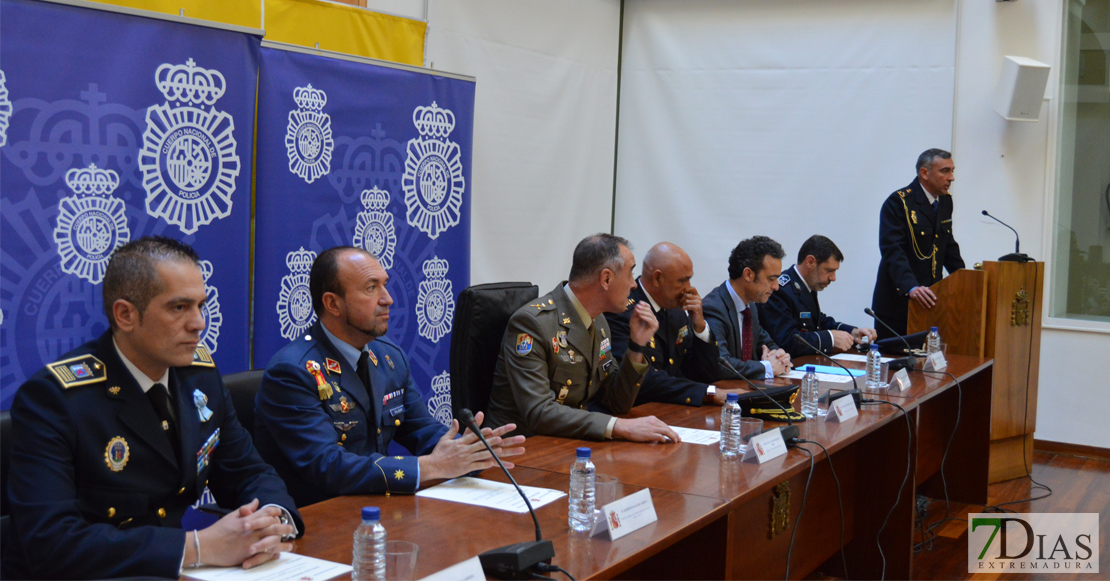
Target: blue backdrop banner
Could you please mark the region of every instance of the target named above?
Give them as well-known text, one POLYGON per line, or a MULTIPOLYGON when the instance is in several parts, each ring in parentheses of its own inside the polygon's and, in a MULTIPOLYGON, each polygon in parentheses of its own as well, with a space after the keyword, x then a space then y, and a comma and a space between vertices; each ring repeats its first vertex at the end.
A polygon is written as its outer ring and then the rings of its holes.
POLYGON ((146 235, 160 234, 189 242, 200 252, 208 296, 204 341, 224 374, 249 367, 249 262, 253 123, 260 39, 248 34, 84 8, 23 0, 0 1, 0 404, 7 410, 20 384, 42 366, 108 329, 102 306, 101 284, 109 255, 119 245, 146 235))
POLYGON ((261 52, 257 125, 254 366, 263 368, 278 349, 302 335, 315 320, 308 285, 309 269, 318 252, 339 245, 359 246, 376 255, 391 277, 387 287, 394 300, 387 336, 407 352, 414 378, 435 418, 451 421, 449 366, 451 328, 457 294, 470 284, 470 172, 475 82, 266 47, 261 52))

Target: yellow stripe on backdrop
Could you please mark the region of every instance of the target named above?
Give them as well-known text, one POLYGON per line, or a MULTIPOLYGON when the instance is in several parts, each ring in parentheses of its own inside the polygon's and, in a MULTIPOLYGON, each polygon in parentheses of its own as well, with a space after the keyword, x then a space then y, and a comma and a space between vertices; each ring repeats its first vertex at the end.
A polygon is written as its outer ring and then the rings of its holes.
POLYGON ((313 48, 318 42, 321 49, 417 66, 423 66, 425 30, 427 26, 425 22, 379 13, 356 7, 318 0, 265 0, 264 14, 261 0, 96 0, 101 3, 179 15, 182 8, 188 17, 265 30, 265 39, 313 48))

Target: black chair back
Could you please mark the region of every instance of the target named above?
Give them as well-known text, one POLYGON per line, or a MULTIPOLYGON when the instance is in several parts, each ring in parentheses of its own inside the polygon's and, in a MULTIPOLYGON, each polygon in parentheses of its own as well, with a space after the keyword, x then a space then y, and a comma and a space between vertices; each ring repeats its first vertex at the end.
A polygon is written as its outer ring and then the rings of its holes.
POLYGON ((511 316, 518 308, 536 299, 539 295, 537 286, 527 282, 506 282, 471 286, 460 293, 453 323, 450 353, 451 396, 454 415, 458 417, 461 409, 468 408, 474 413, 487 410, 494 373, 504 334, 511 316))
POLYGON ((253 437, 255 430, 255 397, 259 389, 264 370, 250 370, 224 376, 223 381, 231 396, 233 406, 240 422, 253 437))

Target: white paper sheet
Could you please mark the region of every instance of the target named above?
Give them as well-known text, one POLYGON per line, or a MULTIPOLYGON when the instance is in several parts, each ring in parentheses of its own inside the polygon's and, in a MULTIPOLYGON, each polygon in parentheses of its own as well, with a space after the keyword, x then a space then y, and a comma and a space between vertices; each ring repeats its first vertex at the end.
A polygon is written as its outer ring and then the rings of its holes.
MULTIPOLYGON (((865 364, 867 360, 866 355, 863 355, 844 353, 833 355, 832 359, 861 363, 865 364)), ((882 363, 886 363, 892 361, 894 358, 886 357, 881 357, 880 359, 882 363)))
POLYGON ((293 553, 281 553, 280 558, 247 570, 237 567, 203 567, 195 569, 183 569, 184 577, 206 581, 320 581, 333 578, 352 571, 352 566, 327 561, 293 553))
MULTIPOLYGON (((450 501, 521 513, 528 513, 527 506, 512 484, 469 477, 460 477, 418 492, 416 496, 450 501)), ((534 510, 566 495, 563 491, 533 487, 521 486, 521 488, 528 497, 534 510)))
MULTIPOLYGON (((839 375, 820 373, 816 373, 817 378, 822 382, 839 383, 851 383, 853 379, 845 375, 839 375)), ((784 377, 794 379, 803 379, 806 374, 804 370, 798 370, 796 369, 781 377, 784 377)))
POLYGON ((717 445, 720 440, 720 431, 695 429, 675 426, 668 426, 677 433, 684 443, 707 445, 717 445))
POLYGON ((485 581, 486 577, 483 571, 479 557, 475 556, 452 566, 432 574, 419 581, 485 581))

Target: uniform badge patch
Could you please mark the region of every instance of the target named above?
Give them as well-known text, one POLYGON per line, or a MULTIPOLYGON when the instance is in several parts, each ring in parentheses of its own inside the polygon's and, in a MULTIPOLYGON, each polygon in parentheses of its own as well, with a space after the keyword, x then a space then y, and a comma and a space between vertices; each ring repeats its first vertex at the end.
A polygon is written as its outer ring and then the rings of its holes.
POLYGON ((326 358, 325 363, 327 371, 331 373, 341 374, 341 367, 339 362, 335 360, 330 358, 326 358))
POLYGON ((918 222, 916 216, 916 211, 911 211, 911 219, 914 225, 915 223, 915 226, 918 222))
POLYGON ((394 370, 395 366, 388 354, 384 356, 386 362, 390 370, 394 370))
POLYGON ((811 313, 809 312, 800 312, 800 318, 806 319, 811 318, 811 313))
POLYGON ((352 406, 345 396, 342 396, 340 400, 339 406, 339 410, 343 413, 348 413, 352 408, 352 406))
POLYGON ((682 344, 685 339, 689 334, 689 329, 688 325, 684 325, 684 326, 680 328, 678 334, 677 338, 676 345, 682 344))
POLYGON ((379 366, 378 365, 378 360, 374 352, 368 348, 367 347, 367 352, 369 360, 372 362, 375 367, 379 366))
POLYGON ((552 349, 555 354, 559 354, 560 346, 557 338, 553 337, 551 341, 552 343, 552 349))
POLYGON ((111 439, 106 447, 105 456, 105 461, 110 470, 114 472, 121 472, 126 465, 129 459, 129 447, 125 439, 121 435, 111 439))
POLYGON ((566 325, 570 325, 571 323, 571 321, 569 317, 564 316, 562 319, 562 324, 566 325))
POLYGON ((783 272, 778 279, 779 286, 785 286, 791 281, 789 274, 783 272))
POLYGON ((342 422, 344 421, 333 422, 334 427, 342 432, 346 432, 350 430, 359 423, 357 420, 356 421, 342 422))
POLYGON ((305 363, 306 370, 316 379, 319 399, 322 401, 329 399, 334 394, 331 386, 326 379, 318 362, 310 360, 305 363))
POLYGON ((209 351, 202 343, 195 348, 192 366, 215 367, 215 364, 209 351))
POLYGON ((213 413, 207 406, 208 400, 207 396, 199 389, 195 389, 193 393, 193 400, 198 412, 199 421, 203 423, 208 421, 212 417, 213 413))
POLYGON ((522 333, 518 335, 516 346, 516 353, 521 356, 526 355, 532 351, 533 340, 531 336, 526 333, 522 333))
POLYGON ((559 346, 563 348, 567 348, 568 346, 567 335, 565 331, 559 331, 556 336, 559 346))
POLYGON ((199 474, 209 463, 210 455, 216 448, 219 442, 220 430, 217 428, 197 453, 197 473, 199 474))
POLYGON ((100 382, 106 380, 106 368, 100 360, 90 354, 52 363, 46 366, 63 387, 67 389, 72 387, 100 382))
POLYGON ((611 348, 611 344, 610 339, 606 338, 601 341, 600 345, 599 354, 599 361, 603 359, 610 352, 611 348))

